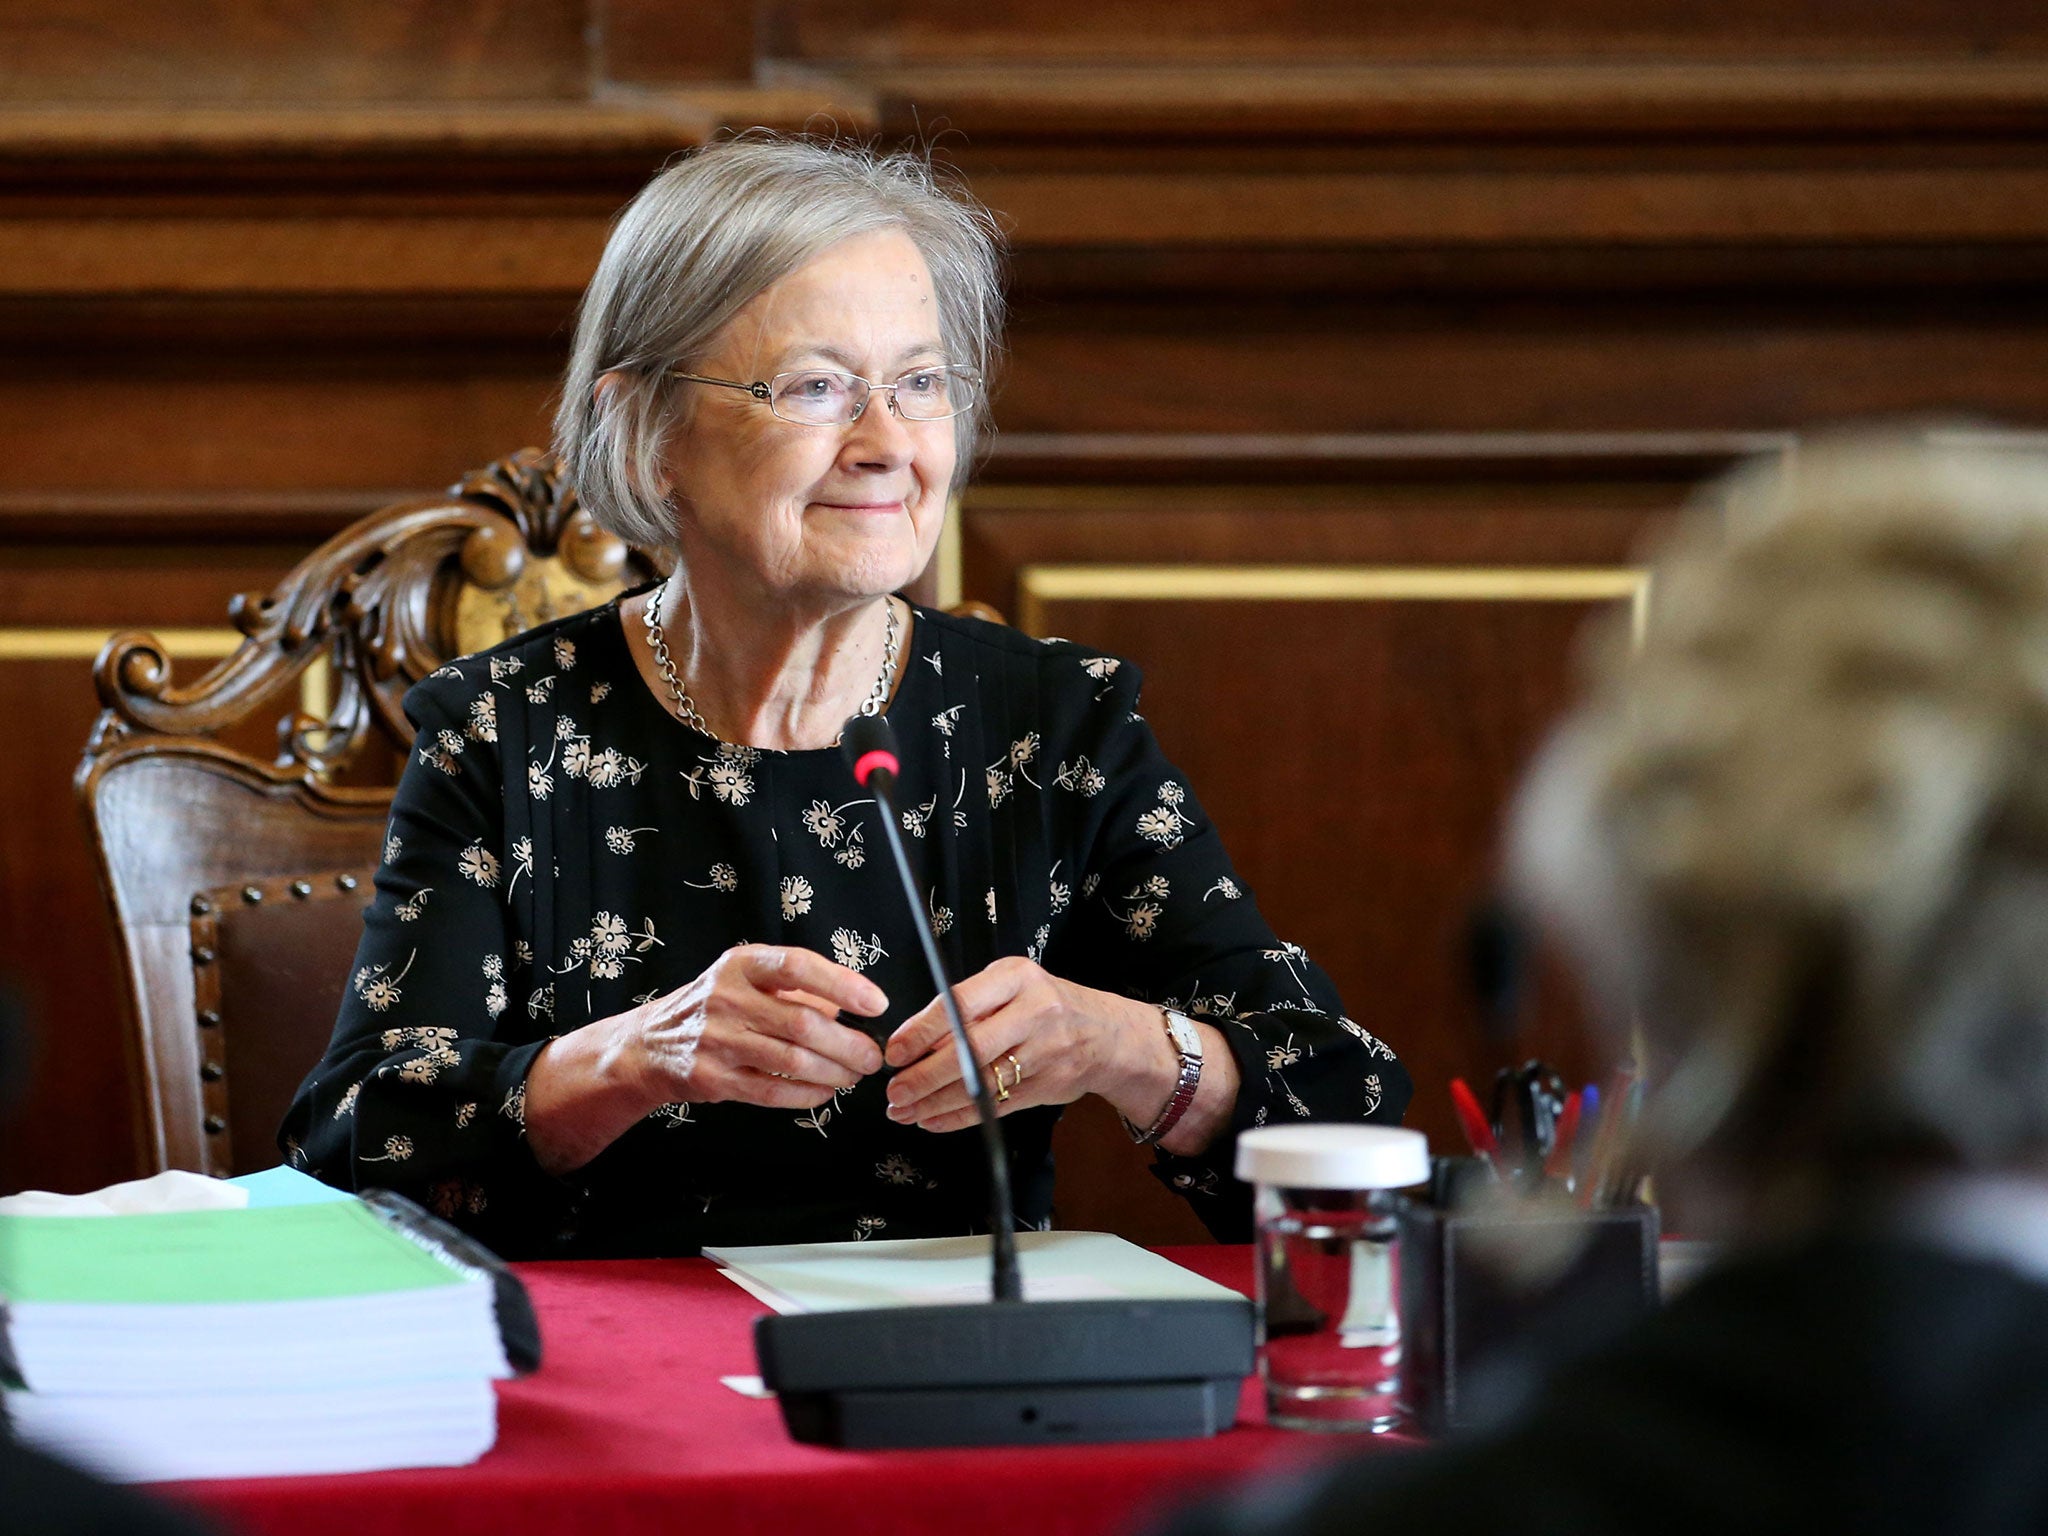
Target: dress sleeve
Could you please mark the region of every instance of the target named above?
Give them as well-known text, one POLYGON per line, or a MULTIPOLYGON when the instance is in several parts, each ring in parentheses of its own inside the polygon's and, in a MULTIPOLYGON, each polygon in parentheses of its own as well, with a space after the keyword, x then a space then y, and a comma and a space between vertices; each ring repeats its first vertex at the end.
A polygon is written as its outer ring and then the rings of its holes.
POLYGON ((1153 1172, 1184 1196, 1220 1240, 1241 1242, 1250 1238, 1250 1191, 1231 1174, 1237 1135, 1249 1127, 1300 1120, 1398 1123, 1412 1091, 1408 1074, 1388 1045, 1346 1015, 1332 983, 1299 946, 1277 938, 1232 867, 1216 830, 1136 709, 1141 677, 1129 662, 1085 654, 1075 659, 1095 685, 1076 763, 1057 763, 1051 789, 1081 812, 1077 910, 1048 947, 1045 965, 1072 980, 1182 1009, 1218 1028, 1236 1059, 1242 1084, 1229 1127, 1199 1156, 1158 1154, 1153 1172))
POLYGON ((406 708, 417 729, 413 752, 397 789, 372 901, 333 1037, 322 1060, 302 1084, 279 1135, 288 1161, 341 1188, 385 1187, 401 1192, 495 1245, 518 1250, 559 1221, 567 1188, 541 1172, 525 1140, 524 1080, 546 1037, 525 1006, 532 987, 530 949, 513 939, 505 908, 517 881, 531 878, 530 849, 504 847, 504 785, 496 750, 499 689, 483 657, 441 670, 408 694, 406 708))

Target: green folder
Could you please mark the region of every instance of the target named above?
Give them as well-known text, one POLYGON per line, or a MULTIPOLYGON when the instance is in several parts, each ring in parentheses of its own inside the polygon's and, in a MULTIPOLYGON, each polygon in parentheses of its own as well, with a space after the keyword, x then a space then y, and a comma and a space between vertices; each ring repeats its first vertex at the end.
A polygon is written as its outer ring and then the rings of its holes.
POLYGON ((358 1200, 247 1209, 109 1216, 0 1216, 0 1297, 15 1305, 80 1303, 137 1305, 312 1300, 462 1285, 473 1279, 388 1226, 358 1200))

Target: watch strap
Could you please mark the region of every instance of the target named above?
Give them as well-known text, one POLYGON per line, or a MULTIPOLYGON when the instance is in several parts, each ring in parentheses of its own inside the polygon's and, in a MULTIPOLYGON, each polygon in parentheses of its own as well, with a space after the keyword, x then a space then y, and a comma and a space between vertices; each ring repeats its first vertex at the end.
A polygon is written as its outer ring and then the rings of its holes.
POLYGON ((1141 1129, 1125 1117, 1123 1123, 1137 1145, 1153 1145, 1170 1132, 1192 1103, 1198 1090, 1203 1061, 1199 1050, 1189 1051, 1183 1047, 1174 1027, 1177 1022, 1190 1032, 1194 1029, 1193 1021, 1176 1010, 1161 1008, 1162 1022, 1179 1056, 1180 1070, 1174 1089, 1159 1115, 1149 1127, 1141 1129))

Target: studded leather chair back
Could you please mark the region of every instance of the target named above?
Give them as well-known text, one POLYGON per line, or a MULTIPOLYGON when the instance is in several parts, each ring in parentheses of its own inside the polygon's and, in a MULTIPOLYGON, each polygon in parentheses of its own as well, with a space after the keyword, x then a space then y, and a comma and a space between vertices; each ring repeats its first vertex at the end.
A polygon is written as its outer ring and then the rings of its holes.
POLYGON ((529 449, 467 477, 442 496, 398 504, 364 518, 316 550, 270 593, 237 597, 229 613, 245 637, 235 652, 187 687, 174 684, 164 647, 145 633, 114 636, 94 668, 102 709, 76 780, 112 917, 130 1006, 130 1085, 148 1165, 227 1175, 275 1164, 272 1137, 300 1077, 317 1060, 332 1028, 381 846, 395 775, 412 744, 401 701, 410 684, 447 661, 554 617, 601 603, 652 571, 582 511, 549 456, 529 449), (253 721, 277 720, 279 752, 265 761, 229 743, 253 721))

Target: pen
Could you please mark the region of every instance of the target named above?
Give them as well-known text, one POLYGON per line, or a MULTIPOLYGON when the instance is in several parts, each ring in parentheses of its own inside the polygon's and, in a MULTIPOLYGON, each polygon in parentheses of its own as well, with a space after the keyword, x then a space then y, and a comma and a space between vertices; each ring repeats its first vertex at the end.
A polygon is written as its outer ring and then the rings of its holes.
POLYGON ((1571 1171, 1573 1150, 1582 1115, 1582 1093, 1574 1089, 1567 1096, 1555 1128, 1551 1150, 1542 1170, 1546 1178, 1553 1179, 1566 1178, 1571 1171))
POLYGON ((1639 1102, 1633 1091, 1638 1080, 1632 1065, 1615 1070, 1602 1104, 1603 1111, 1595 1137, 1589 1171, 1578 1192, 1578 1202, 1583 1209, 1610 1204, 1616 1192, 1611 1187, 1618 1171, 1616 1165, 1626 1139, 1626 1122, 1631 1111, 1639 1102))
POLYGON ((1597 1139, 1602 1117, 1602 1103, 1601 1092, 1597 1083, 1588 1082, 1581 1091, 1581 1109, 1571 1172, 1574 1190, 1580 1187, 1588 1177, 1591 1161, 1591 1151, 1597 1139))
POLYGON ((1472 1089, 1462 1078, 1453 1078, 1450 1084, 1450 1095, 1463 1132, 1474 1153, 1486 1157, 1499 1172, 1500 1150, 1498 1141, 1472 1089))

